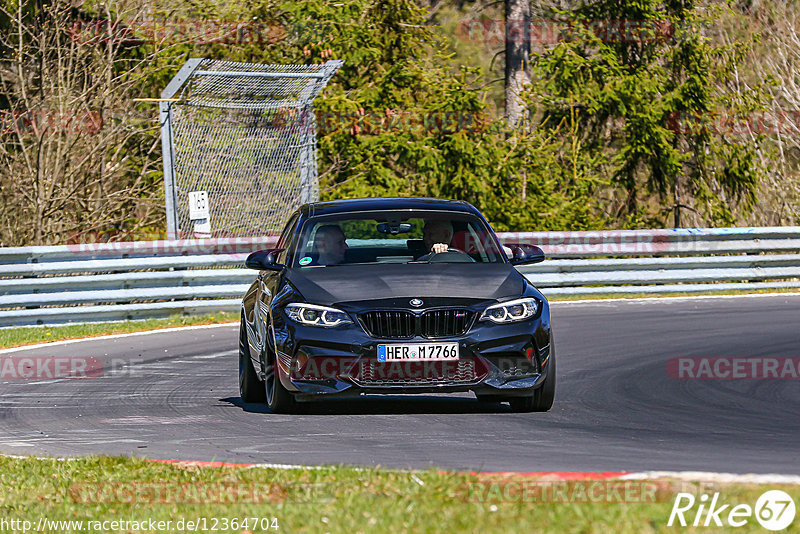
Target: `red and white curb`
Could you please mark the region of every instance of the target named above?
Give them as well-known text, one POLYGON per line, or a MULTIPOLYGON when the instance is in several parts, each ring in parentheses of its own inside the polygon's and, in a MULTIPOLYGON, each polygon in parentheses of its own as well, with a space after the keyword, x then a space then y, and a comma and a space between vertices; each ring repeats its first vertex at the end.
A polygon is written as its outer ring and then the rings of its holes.
POLYGON ((624 480, 639 480, 672 479, 690 481, 712 482, 726 484, 732 483, 753 484, 800 485, 800 476, 794 475, 764 474, 739 474, 689 471, 674 472, 666 471, 644 471, 646 472, 628 473, 618 478, 624 480))
MULTIPOLYGON (((647 480, 668 479, 701 482, 713 482, 726 484, 739 483, 790 485, 800 485, 800 476, 796 475, 764 474, 742 474, 690 471, 651 471, 635 472, 613 471, 591 472, 569 471, 515 472, 488 472, 472 471, 468 474, 485 476, 510 477, 527 477, 548 480, 580 481, 585 480, 647 480)), ((313 470, 325 469, 325 466, 312 466, 285 464, 254 464, 207 461, 153 460, 154 462, 165 463, 188 467, 212 467, 257 468, 313 470)), ((410 474, 415 471, 409 470, 410 474)))
MULTIPOLYGON (((691 471, 648 471, 636 472, 614 471, 585 472, 579 471, 547 471, 521 472, 507 471, 503 472, 471 471, 467 474, 485 476, 508 477, 527 477, 548 480, 580 481, 585 480, 650 480, 667 479, 697 482, 712 482, 726 484, 738 483, 752 484, 800 485, 800 475, 762 474, 743 474, 691 471)), ((184 467, 217 468, 241 468, 248 469, 257 468, 295 470, 320 470, 339 466, 323 466, 269 463, 238 463, 228 462, 138 458, 145 460, 184 467)), ((75 457, 47 457, 0 454, 1 457, 20 459, 32 459, 58 461, 67 461, 79 459, 75 457)), ((425 472, 416 470, 394 470, 390 471, 404 471, 412 474, 425 472)), ((443 474, 449 473, 458 474, 458 471, 439 471, 443 474)), ((365 470, 370 468, 365 467, 351 466, 355 469, 365 470)))
POLYGON ((324 469, 324 466, 313 466, 286 464, 262 463, 234 463, 215 461, 193 461, 162 459, 150 459, 150 461, 157 463, 162 463, 176 465, 182 467, 190 467, 217 468, 221 467, 228 468, 264 468, 273 469, 296 470, 315 470, 324 469))

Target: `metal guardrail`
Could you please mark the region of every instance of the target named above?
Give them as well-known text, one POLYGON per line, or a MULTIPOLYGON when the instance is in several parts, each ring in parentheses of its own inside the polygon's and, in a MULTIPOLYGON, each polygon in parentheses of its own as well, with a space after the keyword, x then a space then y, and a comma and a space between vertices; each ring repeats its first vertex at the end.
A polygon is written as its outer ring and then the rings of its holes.
MULTIPOLYGON (((254 279, 254 272, 241 267, 249 252, 274 246, 275 237, 210 239, 113 243, 38 247, 0 248, 0 326, 130 319, 206 312, 239 310, 241 297, 254 279)), ((540 264, 519 267, 520 271, 548 296, 681 292, 698 293, 717 290, 800 288, 800 227, 776 227, 772 228, 745 228, 570 232, 498 233, 502 243, 526 243, 540 245, 550 259, 540 264)))

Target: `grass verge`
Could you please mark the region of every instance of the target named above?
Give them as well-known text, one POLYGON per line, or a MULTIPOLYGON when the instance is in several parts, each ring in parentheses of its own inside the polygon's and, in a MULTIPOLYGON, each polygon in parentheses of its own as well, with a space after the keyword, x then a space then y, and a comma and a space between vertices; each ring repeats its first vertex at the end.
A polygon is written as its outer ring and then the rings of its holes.
MULTIPOLYGON (((800 486, 722 485, 714 488, 683 482, 624 481, 542 482, 530 478, 431 471, 414 472, 338 467, 304 470, 186 467, 128 458, 92 457, 63 461, 44 459, 0 457, 2 521, 18 520, 17 526, 41 532, 84 531, 160 532, 201 531, 232 532, 342 532, 611 532, 632 533, 674 531, 667 524, 677 490, 698 495, 720 492, 720 502, 754 506, 759 496, 768 489, 783 489, 800 503, 800 486), (150 522, 163 521, 162 528, 150 522)), ((738 532, 763 531, 754 516, 738 532)), ((678 528, 682 531, 710 531, 706 528, 678 528)), ((797 520, 786 532, 799 531, 797 520)), ((688 520, 694 521, 695 506, 688 520)))
POLYGON ((21 327, 0 329, 0 348, 8 348, 32 344, 62 340, 83 338, 104 335, 143 331, 174 327, 221 323, 238 321, 240 314, 231 312, 217 312, 217 313, 189 316, 176 315, 168 318, 75 324, 46 327, 21 327))

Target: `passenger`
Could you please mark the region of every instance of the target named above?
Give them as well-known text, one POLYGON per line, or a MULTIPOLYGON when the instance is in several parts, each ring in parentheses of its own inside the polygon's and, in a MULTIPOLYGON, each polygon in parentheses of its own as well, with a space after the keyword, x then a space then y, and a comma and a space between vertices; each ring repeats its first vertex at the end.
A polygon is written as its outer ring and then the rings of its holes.
POLYGON ((317 262, 320 265, 332 265, 344 263, 345 253, 348 247, 344 233, 340 227, 336 225, 325 225, 318 228, 314 241, 315 247, 319 255, 317 262))

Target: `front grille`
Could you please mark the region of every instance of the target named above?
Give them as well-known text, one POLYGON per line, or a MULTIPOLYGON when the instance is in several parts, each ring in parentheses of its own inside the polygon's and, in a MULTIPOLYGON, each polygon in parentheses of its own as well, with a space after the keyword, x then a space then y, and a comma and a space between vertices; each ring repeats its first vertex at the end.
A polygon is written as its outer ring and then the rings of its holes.
POLYGON ((484 368, 477 369, 473 359, 466 360, 439 362, 405 362, 401 364, 397 362, 378 362, 374 360, 362 360, 357 367, 357 374, 351 378, 357 385, 364 386, 429 386, 470 384, 480 380, 486 373, 484 368))
POLYGON ((373 337, 388 338, 409 338, 414 337, 416 330, 416 318, 411 312, 381 311, 373 311, 361 314, 362 323, 367 332, 373 337))
POLYGON ((468 329, 474 316, 474 312, 464 309, 443 309, 424 312, 418 316, 410 312, 402 311, 370 311, 360 315, 361 322, 367 333, 373 337, 382 338, 408 339, 417 335, 428 338, 451 337, 464 334, 468 329))
POLYGON ((420 334, 424 337, 449 337, 463 334, 466 330, 472 318, 473 313, 462 309, 447 309, 427 312, 422 315, 420 321, 420 334))

